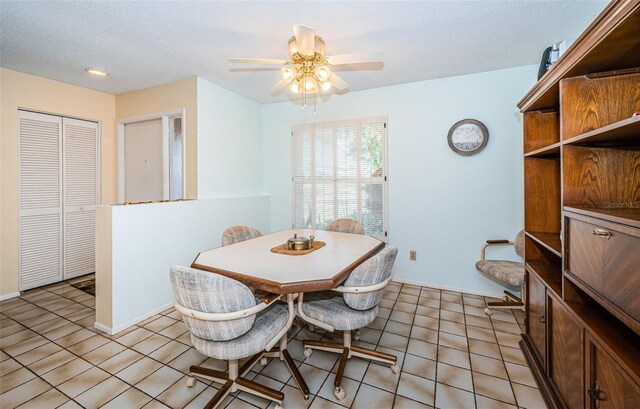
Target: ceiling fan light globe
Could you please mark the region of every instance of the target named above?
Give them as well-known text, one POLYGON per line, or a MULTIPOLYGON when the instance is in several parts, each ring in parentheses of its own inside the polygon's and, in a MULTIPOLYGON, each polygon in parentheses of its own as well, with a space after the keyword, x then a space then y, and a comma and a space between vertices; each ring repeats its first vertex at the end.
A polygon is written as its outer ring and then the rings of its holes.
POLYGON ((327 81, 330 77, 331 73, 328 67, 324 66, 320 66, 322 67, 317 68, 316 73, 318 80, 323 81, 327 81))
POLYGON ((332 82, 328 80, 320 83, 320 86, 323 92, 324 90, 325 92, 330 90, 332 86, 332 82))
POLYGON ((292 82, 289 88, 291 92, 296 93, 296 94, 300 92, 300 81, 298 80, 296 80, 292 82))
POLYGON ((295 70, 291 68, 283 68, 281 71, 281 79, 288 84, 289 83, 295 78, 295 74, 296 74, 295 70))
POLYGON ((304 87, 305 93, 310 94, 316 93, 318 90, 318 82, 312 77, 309 76, 304 78, 304 87))

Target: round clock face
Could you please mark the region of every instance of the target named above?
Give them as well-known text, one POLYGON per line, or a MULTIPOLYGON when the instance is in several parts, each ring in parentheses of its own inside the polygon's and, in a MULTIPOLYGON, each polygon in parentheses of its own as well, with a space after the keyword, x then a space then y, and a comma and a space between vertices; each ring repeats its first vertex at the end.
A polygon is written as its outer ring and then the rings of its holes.
POLYGON ((448 141, 449 145, 454 152, 466 156, 473 155, 481 151, 487 145, 489 134, 486 126, 479 121, 471 119, 464 119, 453 125, 448 134, 448 141))

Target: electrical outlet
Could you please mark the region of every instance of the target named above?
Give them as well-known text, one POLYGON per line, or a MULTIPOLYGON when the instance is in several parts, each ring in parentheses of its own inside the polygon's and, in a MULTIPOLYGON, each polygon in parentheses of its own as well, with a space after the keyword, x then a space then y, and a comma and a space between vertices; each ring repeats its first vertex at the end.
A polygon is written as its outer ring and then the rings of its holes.
POLYGON ((410 250, 410 261, 416 261, 416 251, 414 250, 410 250))

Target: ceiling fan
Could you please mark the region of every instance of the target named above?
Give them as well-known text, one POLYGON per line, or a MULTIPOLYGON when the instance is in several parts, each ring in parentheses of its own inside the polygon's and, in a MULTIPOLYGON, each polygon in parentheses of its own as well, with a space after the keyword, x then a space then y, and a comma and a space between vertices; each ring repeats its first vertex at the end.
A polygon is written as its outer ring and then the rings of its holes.
POLYGON ((326 92, 332 89, 345 90, 350 86, 346 81, 331 71, 331 66, 377 62, 381 62, 385 55, 380 52, 364 52, 325 56, 325 42, 321 37, 316 35, 313 28, 303 25, 297 25, 293 27, 294 36, 290 38, 288 45, 289 59, 229 58, 230 63, 243 63, 281 65, 285 66, 280 73, 280 80, 272 87, 272 91, 276 91, 288 85, 290 92, 302 95, 304 110, 307 95, 312 95, 322 91, 326 92))

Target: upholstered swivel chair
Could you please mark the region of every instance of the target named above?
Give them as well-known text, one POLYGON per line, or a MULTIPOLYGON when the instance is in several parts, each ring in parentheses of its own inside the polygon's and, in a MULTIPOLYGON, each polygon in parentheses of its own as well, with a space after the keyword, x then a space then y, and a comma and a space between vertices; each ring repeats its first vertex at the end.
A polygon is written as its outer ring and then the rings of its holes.
MULTIPOLYGON (((486 252, 487 248, 495 246, 513 245, 517 255, 524 258, 524 229, 518 233, 513 241, 507 240, 489 240, 481 247, 481 260, 476 263, 476 268, 482 273, 503 285, 508 287, 521 289, 521 294, 525 294, 524 284, 525 272, 525 263, 505 260, 486 260, 486 252)), ((485 311, 490 316, 492 309, 524 309, 524 305, 523 300, 505 289, 504 294, 505 294, 504 301, 498 302, 488 302, 485 311)))
POLYGON ((337 219, 328 224, 325 228, 326 231, 339 232, 349 233, 356 234, 364 235, 364 229, 363 225, 359 222, 355 220, 351 219, 341 218, 343 219, 337 219))
POLYGON ((352 331, 365 327, 375 320, 378 314, 378 305, 383 295, 384 289, 391 279, 392 269, 398 250, 396 246, 388 246, 353 270, 343 285, 333 289, 335 296, 329 298, 326 292, 304 294, 298 297, 298 312, 304 320, 329 331, 343 331, 343 344, 307 340, 303 341, 305 357, 309 357, 314 349, 339 353, 341 356, 334 383, 334 394, 338 400, 342 400, 346 395, 341 384, 347 360, 353 357, 368 359, 390 364, 393 373, 397 373, 401 370, 396 363, 397 357, 383 352, 352 346, 352 331))
POLYGON ((259 384, 244 377, 259 360, 265 365, 266 358, 284 355, 285 360, 290 357, 286 349, 286 333, 295 315, 293 304, 289 307, 285 304, 274 302, 280 297, 272 295, 265 297, 258 303, 249 289, 241 283, 217 274, 184 267, 171 267, 170 277, 175 297, 175 307, 182 315, 187 328, 191 333, 192 344, 200 353, 216 359, 228 361, 228 373, 198 366, 191 366, 187 381, 187 387, 193 387, 196 381, 195 376, 222 384, 221 388, 209 402, 206 408, 215 408, 229 393, 240 390, 275 402, 278 409, 282 409, 283 393, 259 384), (269 351, 280 341, 280 350, 269 351), (240 367, 238 361, 246 358, 251 358, 240 367))
POLYGON ((223 232, 222 237, 222 246, 225 246, 233 244, 262 236, 262 233, 258 230, 250 226, 244 226, 240 225, 228 228, 223 232))

